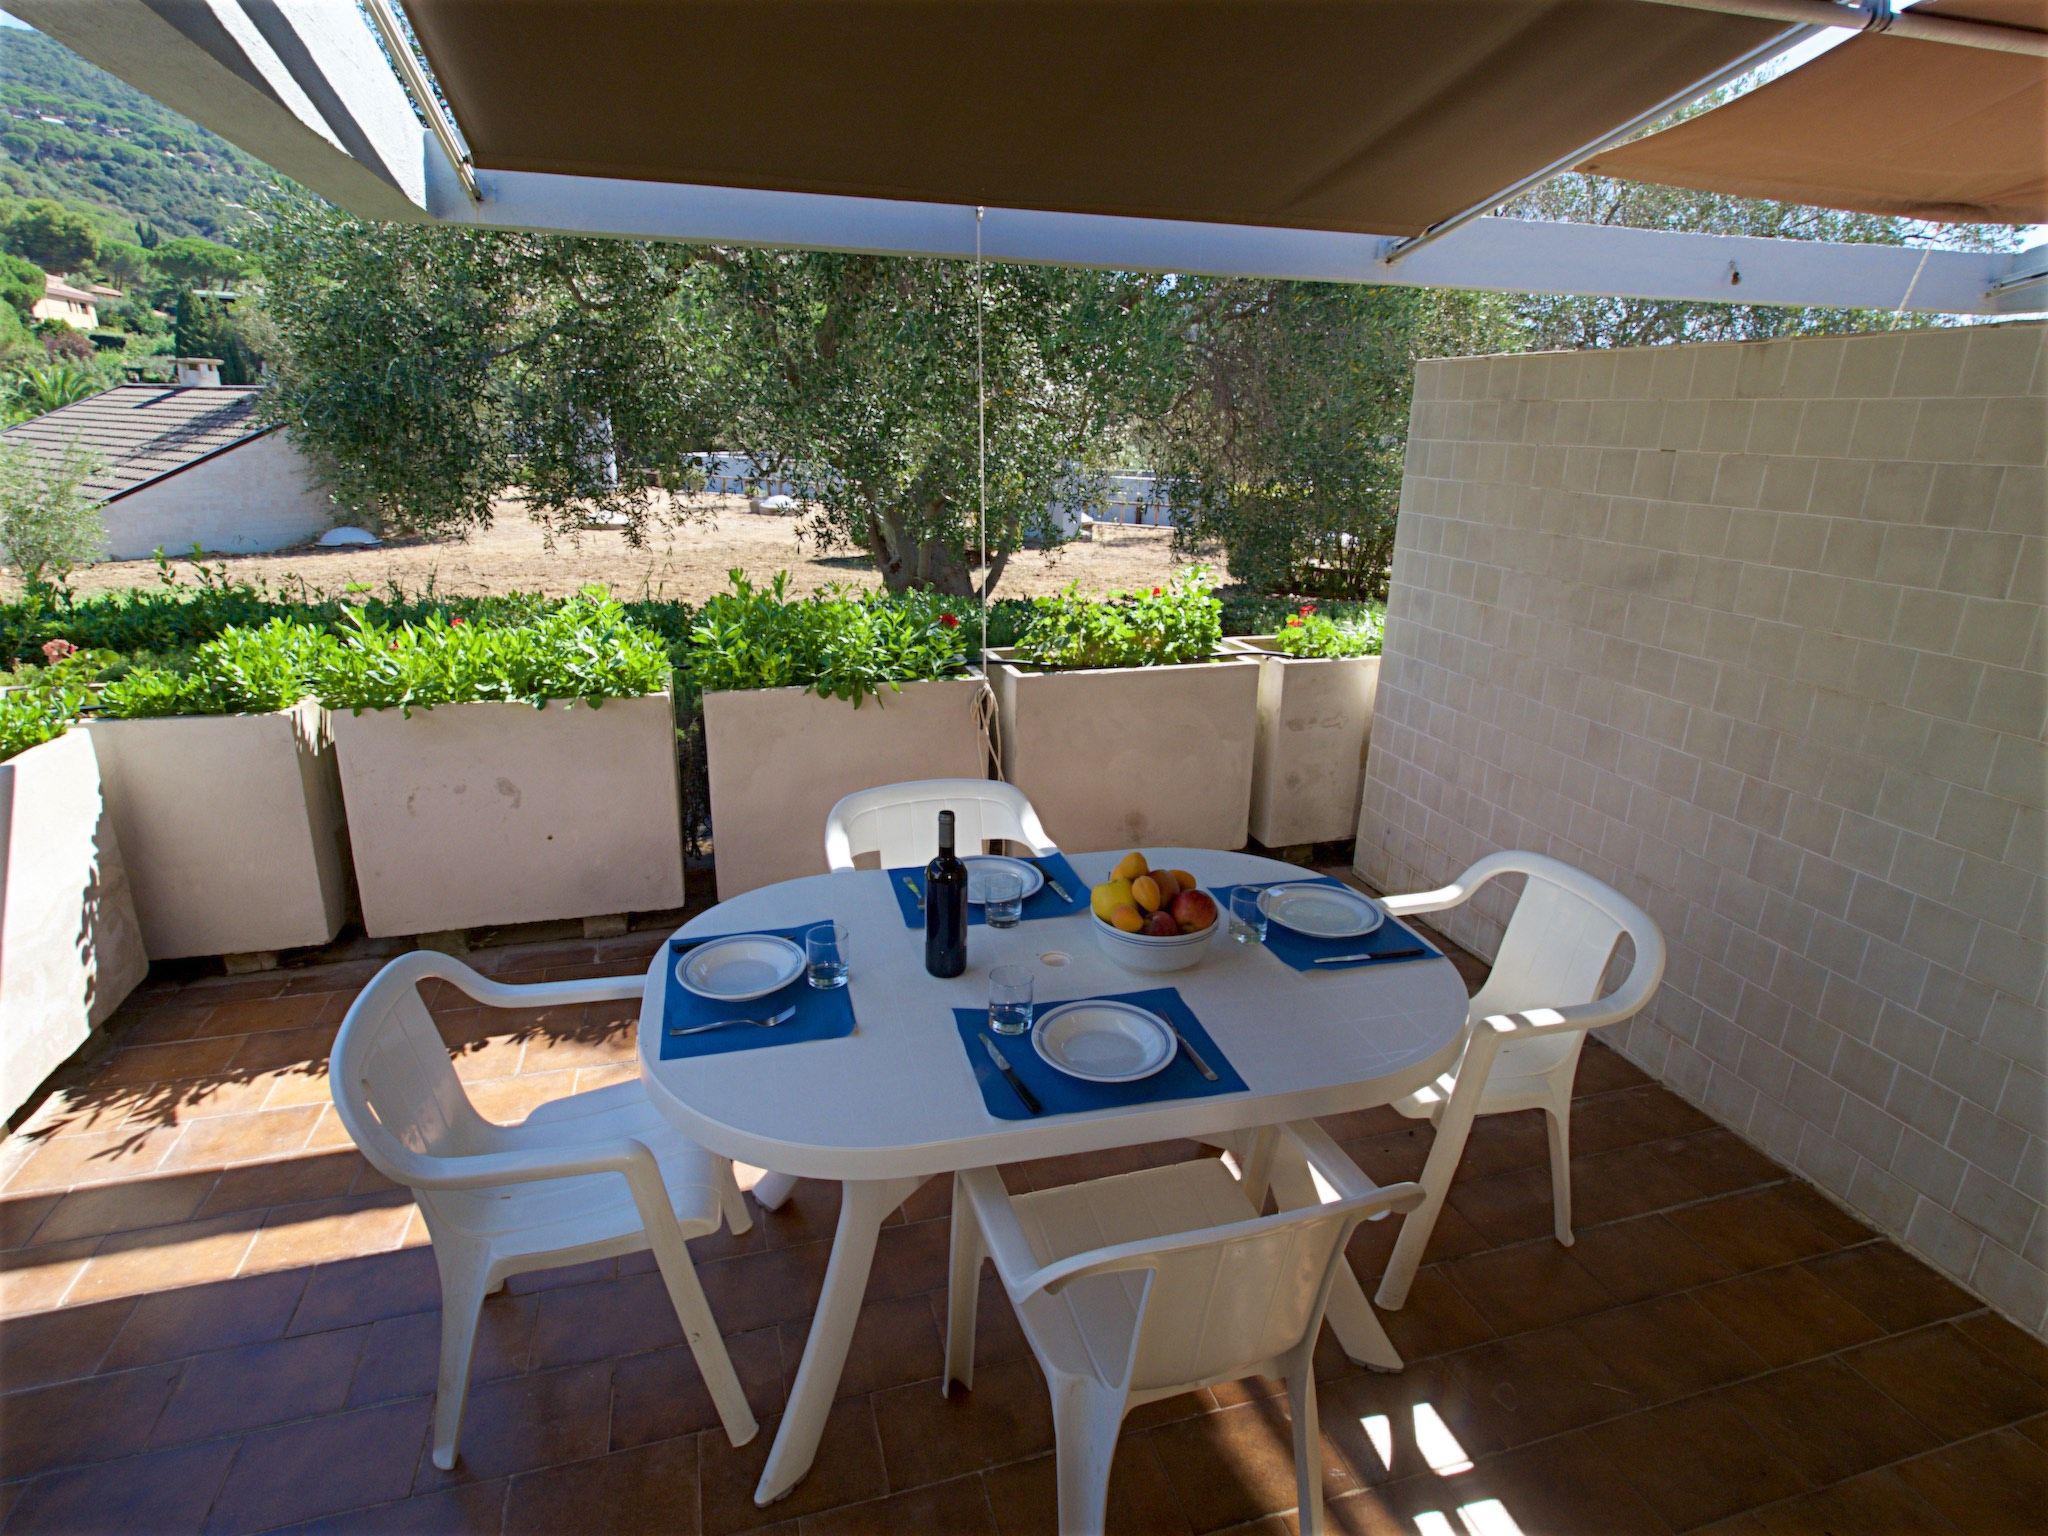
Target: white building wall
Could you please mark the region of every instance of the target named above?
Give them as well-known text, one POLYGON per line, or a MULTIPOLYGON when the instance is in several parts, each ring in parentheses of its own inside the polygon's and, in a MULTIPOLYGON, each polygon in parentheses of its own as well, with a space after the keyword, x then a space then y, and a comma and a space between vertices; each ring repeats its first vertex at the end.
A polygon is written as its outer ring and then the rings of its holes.
POLYGON ((105 505, 106 557, 122 559, 148 558, 159 547, 172 556, 189 551, 195 542, 208 552, 245 553, 274 550, 313 539, 333 525, 334 505, 308 465, 282 430, 253 439, 105 505))

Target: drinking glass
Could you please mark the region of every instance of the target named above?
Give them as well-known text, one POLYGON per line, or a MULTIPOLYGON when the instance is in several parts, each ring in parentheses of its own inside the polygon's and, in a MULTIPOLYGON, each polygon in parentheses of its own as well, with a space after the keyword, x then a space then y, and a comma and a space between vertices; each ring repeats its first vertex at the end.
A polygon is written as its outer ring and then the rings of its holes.
POLYGON ((1246 944, 1263 943, 1267 935, 1268 919, 1259 902, 1261 891, 1251 887, 1240 887, 1232 892, 1229 903, 1231 934, 1237 942, 1246 944))
POLYGON ((1015 1036, 1029 1031, 1033 1017, 1033 975, 1027 967, 1020 965, 1000 965, 990 970, 990 1028, 995 1034, 1015 1036))
POLYGON ((848 931, 842 924, 826 923, 808 929, 805 938, 808 981, 813 988, 828 990, 846 986, 848 979, 848 931))
POLYGON ((1016 926, 1021 920, 1023 882, 1021 876, 1011 872, 995 871, 985 877, 985 899, 983 904, 986 923, 992 928, 1004 929, 1016 926))

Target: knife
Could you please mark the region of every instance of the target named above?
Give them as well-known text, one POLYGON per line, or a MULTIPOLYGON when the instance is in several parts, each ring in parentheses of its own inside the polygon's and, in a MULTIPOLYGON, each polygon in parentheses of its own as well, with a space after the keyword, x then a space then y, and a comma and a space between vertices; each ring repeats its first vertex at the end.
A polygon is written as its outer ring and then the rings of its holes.
POLYGON ((918 909, 921 913, 925 908, 925 899, 921 888, 915 880, 907 874, 901 877, 903 885, 912 893, 918 909))
POLYGON ((1327 965, 1374 961, 1398 960, 1422 957, 1431 953, 1426 947, 1418 945, 1400 949, 1375 952, 1365 952, 1339 956, 1318 957, 1312 963, 1316 965, 1327 965))
POLYGON ((1029 1113, 1035 1115, 1043 1113, 1042 1105, 1016 1074, 1011 1066, 992 1040, 985 1034, 979 1036, 991 1060, 1029 1113))
POLYGON ((1066 890, 1059 881, 1048 873, 1045 877, 1047 884, 1064 903, 1071 906, 1076 904, 1074 899, 1066 890))
POLYGON ((1175 1027, 1169 1023, 1181 1050, 1204 1079, 1210 1082, 1218 1081, 1218 1075, 1209 1065, 1186 1037, 1175 1027))

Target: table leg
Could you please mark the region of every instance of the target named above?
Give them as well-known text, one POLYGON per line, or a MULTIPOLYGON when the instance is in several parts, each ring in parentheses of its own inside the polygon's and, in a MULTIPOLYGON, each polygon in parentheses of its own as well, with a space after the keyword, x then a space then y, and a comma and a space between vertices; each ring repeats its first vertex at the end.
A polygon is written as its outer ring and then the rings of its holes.
POLYGON ((867 1284, 881 1224, 926 1180, 919 1178, 844 1182, 832 1254, 801 1360, 780 1425, 756 1489, 755 1503, 764 1507, 787 1495, 811 1468, 840 1379, 867 1284))
MULTIPOLYGON (((1341 1263, 1333 1280, 1325 1316, 1349 1359, 1372 1370, 1391 1372, 1403 1369, 1404 1363, 1391 1342, 1348 1263, 1341 1263)), ((1268 1172, 1271 1189, 1279 1209, 1299 1209, 1323 1203, 1307 1164, 1290 1143, 1280 1143, 1273 1129, 1258 1131, 1250 1159, 1255 1166, 1263 1160, 1268 1172)))

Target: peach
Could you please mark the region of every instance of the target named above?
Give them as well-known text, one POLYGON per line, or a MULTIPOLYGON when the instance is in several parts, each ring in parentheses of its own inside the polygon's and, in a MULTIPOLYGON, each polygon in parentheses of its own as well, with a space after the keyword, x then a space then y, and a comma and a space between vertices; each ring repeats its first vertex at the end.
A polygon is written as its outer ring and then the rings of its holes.
POLYGON ((1156 886, 1162 899, 1157 905, 1162 907, 1168 905, 1185 887, 1172 870, 1154 870, 1148 877, 1156 886))
POLYGON ((1214 899, 1201 890, 1188 890, 1179 894, 1172 904, 1171 913, 1182 933, 1192 933, 1207 929, 1215 922, 1218 910, 1214 899))
POLYGON ((1152 914, 1143 930, 1146 935, 1158 937, 1169 937, 1178 935, 1180 930, 1174 918, 1167 911, 1157 911, 1152 914))

